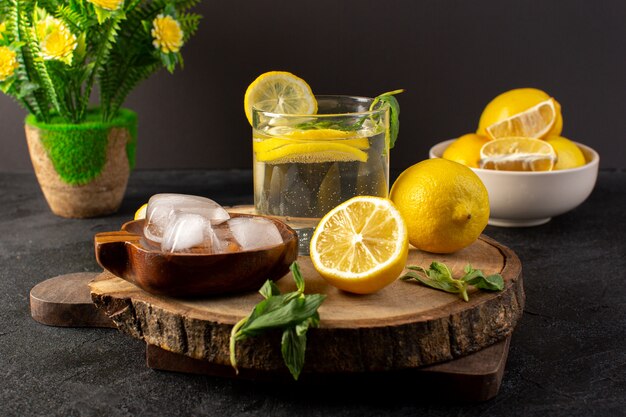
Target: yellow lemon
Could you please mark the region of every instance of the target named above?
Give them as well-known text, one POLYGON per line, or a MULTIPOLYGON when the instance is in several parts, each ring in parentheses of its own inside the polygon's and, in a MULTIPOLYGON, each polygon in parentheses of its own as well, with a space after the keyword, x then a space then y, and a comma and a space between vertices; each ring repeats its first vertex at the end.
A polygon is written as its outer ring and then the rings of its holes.
POLYGON ((246 116, 252 126, 252 109, 254 105, 260 106, 261 110, 283 114, 315 114, 317 111, 317 102, 309 85, 302 79, 289 72, 279 71, 271 71, 263 74, 256 78, 247 88, 244 99, 244 108, 246 116))
POLYGON ((557 161, 553 168, 555 170, 575 168, 586 164, 586 160, 580 148, 572 141, 564 137, 558 136, 554 136, 546 139, 546 142, 552 146, 557 156, 557 161))
MULTIPOLYGON (((526 111, 535 106, 552 98, 548 94, 541 90, 533 88, 521 88, 511 90, 501 94, 492 100, 485 108, 481 115, 477 132, 478 134, 487 136, 487 127, 526 111)), ((554 122, 544 136, 557 136, 561 134, 563 126, 563 120, 561 112, 561 106, 556 100, 552 99, 554 104, 555 117, 554 122)), ((510 137, 516 134, 511 134, 510 137)))
POLYGON ((520 137, 510 137, 491 141, 485 144, 481 149, 480 167, 486 169, 513 171, 548 171, 552 170, 557 158, 557 156, 552 146, 547 142, 536 138, 520 137))
POLYGON ((480 235, 486 226, 489 216, 489 202, 486 188, 477 175, 469 168, 461 164, 440 158, 423 161, 411 166, 400 175, 393 185, 390 193, 390 197, 406 221, 410 243, 418 249, 435 253, 452 253, 472 244, 480 235))
POLYGON ((145 203, 136 211, 134 216, 134 220, 145 219, 146 215, 147 205, 149 204, 145 203))
POLYGON ((316 229, 310 242, 310 256, 315 269, 332 285, 345 291, 361 294, 374 293, 396 280, 404 269, 408 255, 407 227, 400 213, 390 200, 372 196, 357 196, 334 208, 323 217, 316 229))
POLYGON ((444 152, 442 156, 443 158, 463 164, 470 167, 479 168, 480 150, 485 143, 489 141, 487 137, 475 134, 467 134, 460 137, 449 145, 444 152))

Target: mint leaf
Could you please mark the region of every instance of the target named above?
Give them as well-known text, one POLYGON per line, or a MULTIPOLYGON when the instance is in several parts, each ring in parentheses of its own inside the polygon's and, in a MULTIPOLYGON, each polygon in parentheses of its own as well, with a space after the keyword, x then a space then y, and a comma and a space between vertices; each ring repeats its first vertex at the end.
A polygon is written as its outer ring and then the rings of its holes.
POLYGON ((473 269, 470 264, 466 265, 464 269, 465 275, 459 279, 454 278, 448 266, 443 263, 434 261, 428 270, 420 266, 407 266, 408 272, 403 276, 399 278, 405 281, 414 280, 426 286, 451 293, 459 294, 464 301, 469 301, 469 296, 467 292, 468 286, 472 285, 480 289, 492 291, 501 291, 504 287, 504 282, 501 274, 494 274, 486 277, 482 271, 473 269))
POLYGON ((395 145, 399 133, 400 121, 399 123, 400 108, 399 103, 394 95, 402 93, 404 89, 398 89, 380 95, 374 99, 370 107, 370 112, 381 107, 381 103, 385 103, 389 105, 390 109, 389 144, 389 148, 392 149, 395 145))
POLYGON ((284 362, 295 380, 297 380, 304 365, 306 345, 306 333, 299 335, 296 330, 296 327, 291 327, 283 331, 281 342, 281 351, 284 362))
POLYGON ((468 282, 468 284, 473 285, 480 289, 492 291, 501 291, 504 287, 503 277, 499 274, 494 274, 486 277, 483 275, 477 277, 468 282))
POLYGON ((280 295, 280 291, 277 286, 273 281, 269 280, 267 280, 258 292, 266 299, 272 296, 279 295, 280 295))
POLYGON ((290 266, 290 271, 291 271, 299 293, 303 293, 304 291, 305 283, 300 271, 299 266, 297 262, 293 262, 290 266))
POLYGON ((293 377, 297 380, 304 364, 304 356, 306 348, 306 332, 311 327, 317 327, 320 321, 318 309, 327 295, 318 294, 304 295, 305 283, 298 265, 295 261, 290 268, 297 287, 297 291, 281 294, 276 284, 269 280, 263 285, 259 292, 264 298, 253 309, 249 315, 238 322, 231 331, 230 344, 230 363, 237 372, 236 351, 236 342, 251 337, 259 335, 269 330, 276 329, 282 330, 281 350, 284 362, 290 371, 293 377))

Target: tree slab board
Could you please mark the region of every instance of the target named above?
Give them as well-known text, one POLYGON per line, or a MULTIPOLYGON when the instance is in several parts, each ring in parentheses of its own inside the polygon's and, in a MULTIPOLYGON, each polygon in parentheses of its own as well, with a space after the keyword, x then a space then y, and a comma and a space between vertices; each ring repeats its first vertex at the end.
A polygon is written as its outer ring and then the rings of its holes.
MULTIPOLYGON (((411 248, 407 264, 427 267, 434 259, 450 266, 455 276, 460 275, 467 263, 487 274, 500 273, 505 280, 504 290, 499 292, 470 291, 470 302, 465 302, 456 295, 433 290, 414 282, 396 281, 375 294, 357 295, 346 293, 331 286, 317 274, 308 257, 300 257, 298 261, 306 281, 306 293, 324 293, 328 297, 319 309, 321 320, 319 328, 309 329, 306 357, 302 378, 312 375, 357 374, 411 370, 464 357, 505 340, 512 332, 523 311, 524 295, 520 261, 512 250, 485 236, 481 236, 473 245, 451 255, 430 254, 411 248)), ((232 326, 249 313, 262 298, 257 292, 200 299, 179 299, 153 295, 105 271, 90 284, 92 298, 97 307, 103 310, 120 330, 159 349, 208 363, 222 369, 229 366, 229 340, 232 326)), ((236 353, 241 375, 264 374, 284 378, 287 373, 280 351, 280 332, 270 332, 263 335, 238 342, 236 353)), ((296 290, 292 278, 286 277, 276 284, 284 292, 296 290)))

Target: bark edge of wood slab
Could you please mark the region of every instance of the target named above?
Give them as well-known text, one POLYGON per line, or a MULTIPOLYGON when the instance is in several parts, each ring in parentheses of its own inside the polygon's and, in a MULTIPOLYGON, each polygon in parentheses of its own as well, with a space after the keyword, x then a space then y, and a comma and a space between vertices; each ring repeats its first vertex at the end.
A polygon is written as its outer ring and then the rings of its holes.
MULTIPOLYGON (((299 263, 306 280, 306 293, 325 293, 328 297, 320 309, 321 323, 319 328, 309 330, 304 372, 329 373, 371 372, 410 369, 447 361, 473 353, 498 342, 510 335, 523 312, 525 297, 522 283, 521 262, 512 250, 485 236, 481 236, 474 244, 452 255, 435 255, 411 249, 408 263, 427 266, 434 260, 446 262, 455 275, 461 274, 466 262, 488 274, 500 272, 506 282, 502 292, 470 291, 470 302, 465 302, 456 295, 437 291, 412 282, 395 282, 377 293, 366 296, 348 294, 328 285, 315 271, 308 257, 299 257, 299 263)), ((232 326, 249 312, 261 298, 257 293, 192 300, 185 300, 154 296, 119 278, 105 272, 90 284, 95 305, 104 310, 123 332, 168 351, 220 365, 229 365, 229 339, 232 326)), ((281 372, 285 371, 280 350, 280 332, 272 332, 237 343, 237 358, 240 369, 281 372)), ((283 292, 295 289, 292 279, 285 279, 276 283, 283 292)))
MULTIPOLYGON (((455 401, 486 401, 496 396, 500 388, 508 355, 511 337, 509 336, 500 342, 469 355, 443 363, 408 370, 365 373, 342 373, 316 374, 304 372, 296 383, 288 372, 278 373, 244 369, 237 376, 231 366, 217 365, 211 362, 191 358, 181 354, 173 353, 153 345, 146 344, 146 362, 148 367, 156 370, 243 379, 253 381, 277 382, 287 386, 303 383, 315 390, 326 391, 343 390, 347 383, 359 393, 380 389, 383 385, 386 390, 401 395, 408 392, 412 396, 435 398, 439 400, 449 400, 452 391, 455 401)), ((376 395, 381 395, 377 390, 376 395)))

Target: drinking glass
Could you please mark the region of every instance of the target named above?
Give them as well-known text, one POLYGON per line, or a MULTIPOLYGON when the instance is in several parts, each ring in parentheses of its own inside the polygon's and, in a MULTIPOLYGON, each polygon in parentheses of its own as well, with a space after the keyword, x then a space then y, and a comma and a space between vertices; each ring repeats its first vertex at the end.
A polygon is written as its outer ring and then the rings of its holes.
POLYGON ((337 205, 355 196, 364 195, 387 197, 389 189, 389 106, 384 104, 371 111, 372 98, 344 96, 316 96, 318 113, 310 115, 281 114, 263 111, 263 103, 258 103, 253 110, 253 158, 254 198, 256 213, 278 217, 297 231, 299 238, 300 254, 308 254, 310 238, 321 217, 337 205))

